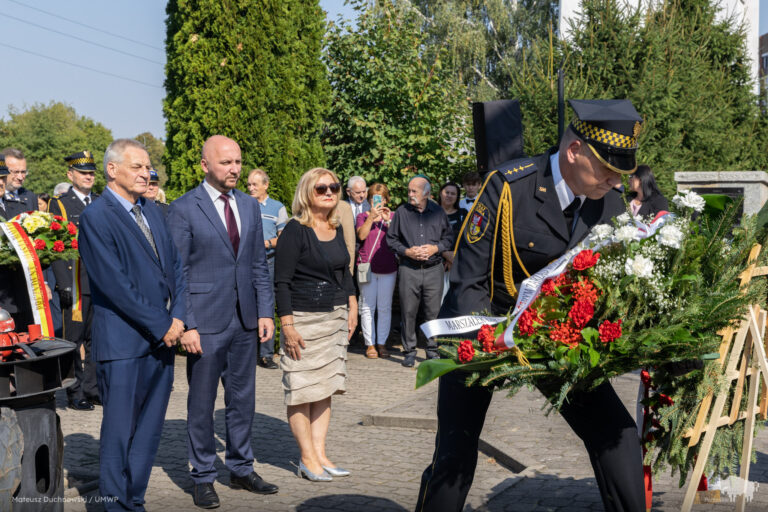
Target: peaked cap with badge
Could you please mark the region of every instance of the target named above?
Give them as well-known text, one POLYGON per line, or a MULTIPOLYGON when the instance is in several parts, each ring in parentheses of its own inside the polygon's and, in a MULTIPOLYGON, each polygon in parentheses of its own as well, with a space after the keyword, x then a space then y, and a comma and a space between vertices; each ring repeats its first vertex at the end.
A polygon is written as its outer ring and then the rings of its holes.
POLYGON ((158 183, 159 181, 159 176, 156 170, 154 169, 150 169, 149 174, 149 183, 158 183))
POLYGON ((97 170, 96 165, 91 152, 85 149, 84 151, 78 152, 64 158, 70 168, 83 172, 94 172, 97 170))
POLYGON ((0 152, 0 176, 5 176, 10 174, 9 170, 5 162, 5 157, 0 152))
MULTIPOLYGON (((556 185, 553 164, 560 166, 559 147, 553 147, 541 155, 526 157, 519 155, 517 144, 504 144, 503 140, 522 139, 521 129, 513 114, 516 105, 509 101, 474 107, 475 136, 479 169, 487 164, 487 173, 477 198, 467 216, 457 238, 450 275, 450 286, 438 317, 447 318, 473 314, 506 315, 515 303, 520 283, 578 244, 596 224, 607 223, 626 209, 620 193, 613 188, 599 199, 575 199, 564 209, 556 185), (488 143, 489 134, 498 142, 488 143)), ((560 412, 584 443, 590 455, 607 512, 645 511, 641 452, 634 422, 608 383, 594 390, 574 397, 560 412)), ((422 476, 417 512, 427 512, 463 508, 477 462, 477 444, 491 396, 488 388, 466 387, 460 371, 440 377, 438 400, 438 440, 433 460, 422 476)), ((638 128, 641 118, 628 100, 573 100, 571 104, 576 114, 571 127, 602 163, 615 172, 626 174, 634 171, 638 128)), ((558 378, 549 377, 541 381, 539 389, 546 395, 559 390, 558 378)))
POLYGON ((635 156, 638 145, 637 140, 643 120, 629 100, 568 100, 576 115, 570 125, 576 134, 585 141, 592 152, 598 159, 612 171, 622 174, 632 174, 637 168, 635 156))

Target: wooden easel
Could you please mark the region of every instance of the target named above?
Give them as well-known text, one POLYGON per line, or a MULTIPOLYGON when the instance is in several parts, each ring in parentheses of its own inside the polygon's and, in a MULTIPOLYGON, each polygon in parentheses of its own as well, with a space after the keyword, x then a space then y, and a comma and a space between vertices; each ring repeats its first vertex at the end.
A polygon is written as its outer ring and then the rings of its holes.
MULTIPOLYGON (((767 312, 758 305, 752 305, 738 328, 728 327, 719 333, 722 337, 718 362, 722 367, 727 362, 724 372, 725 382, 715 397, 712 391, 701 403, 695 424, 684 436, 690 438, 688 446, 694 448, 705 434, 687 488, 681 511, 690 512, 695 499, 698 485, 705 468, 717 428, 745 420, 744 437, 741 454, 740 479, 748 481, 750 460, 756 415, 765 420, 768 416, 768 360, 766 360, 765 335, 767 312), (745 410, 740 410, 745 383, 748 378, 748 402, 745 410), (730 410, 724 414, 724 405, 732 392, 734 396, 730 410), (758 384, 761 388, 761 397, 758 403, 758 384), (714 406, 710 408, 714 397, 714 406)), ((740 275, 742 287, 754 277, 768 275, 768 266, 758 267, 756 261, 761 249, 761 245, 755 245, 750 252, 747 269, 740 275)), ((746 497, 741 495, 737 498, 736 511, 745 511, 746 497)))

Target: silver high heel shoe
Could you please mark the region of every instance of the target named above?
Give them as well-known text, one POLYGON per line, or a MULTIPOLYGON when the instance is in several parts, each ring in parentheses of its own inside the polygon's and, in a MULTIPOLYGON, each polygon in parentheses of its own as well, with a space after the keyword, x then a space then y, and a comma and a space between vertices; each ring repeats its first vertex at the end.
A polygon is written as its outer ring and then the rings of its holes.
POLYGON ((300 459, 296 476, 305 478, 311 481, 318 482, 328 482, 333 480, 333 477, 325 470, 320 474, 316 474, 307 469, 307 468, 300 459))
POLYGON ((344 477, 350 475, 350 471, 343 468, 337 467, 334 468, 322 465, 323 469, 329 474, 334 477, 344 477))

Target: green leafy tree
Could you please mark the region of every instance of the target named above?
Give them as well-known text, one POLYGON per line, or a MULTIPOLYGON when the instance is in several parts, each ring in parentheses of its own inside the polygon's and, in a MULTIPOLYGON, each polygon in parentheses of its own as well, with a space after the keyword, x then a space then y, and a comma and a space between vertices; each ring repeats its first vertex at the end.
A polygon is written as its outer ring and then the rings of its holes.
POLYGON ((509 64, 518 61, 521 53, 534 40, 538 39, 556 24, 558 1, 543 0, 417 0, 413 2, 423 14, 423 25, 429 36, 430 46, 446 50, 445 66, 451 69, 458 80, 466 86, 468 95, 475 101, 486 101, 501 98, 501 93, 507 88, 514 70, 509 64))
POLYGON ((475 160, 470 156, 471 136, 471 111, 462 85, 453 79, 453 75, 443 64, 446 52, 427 50, 428 33, 422 29, 422 15, 407 3, 388 1, 370 3, 357 0, 350 3, 361 11, 354 27, 346 23, 331 26, 328 31, 325 57, 333 90, 333 98, 323 141, 330 165, 344 180, 353 175, 360 175, 370 183, 376 181, 386 183, 391 190, 395 205, 404 198, 408 179, 416 172, 425 173, 435 184, 456 177, 473 168, 475 160))
MULTIPOLYGON (((78 115, 72 107, 60 102, 52 102, 48 104, 35 104, 23 111, 11 106, 8 112, 8 120, 0 122, 0 148, 15 147, 23 151, 26 157, 29 173, 24 186, 37 193, 47 192, 51 194, 56 183, 67 181, 66 174, 67 166, 63 158, 73 153, 87 149, 93 153, 97 168, 101 169, 104 150, 113 139, 111 131, 99 123, 87 117, 78 115)), ((94 190, 99 191, 105 186, 103 172, 97 172, 94 190)))
POLYGON ((147 148, 150 160, 154 168, 158 173, 160 181, 160 186, 163 187, 168 179, 165 167, 163 163, 163 156, 165 152, 165 144, 163 140, 155 137, 149 132, 143 132, 134 137, 134 139, 142 143, 147 148))
POLYGON ((258 166, 270 174, 270 195, 290 205, 298 178, 308 169, 326 163, 320 143, 320 131, 330 92, 320 56, 326 17, 316 1, 281 0, 169 0, 167 8, 167 57, 164 110, 167 120, 167 136, 164 160, 169 176, 168 186, 171 198, 200 184, 203 174, 199 167, 201 146, 206 138, 217 133, 230 137, 239 143, 243 152, 244 170, 241 186, 245 183, 247 170, 258 166))

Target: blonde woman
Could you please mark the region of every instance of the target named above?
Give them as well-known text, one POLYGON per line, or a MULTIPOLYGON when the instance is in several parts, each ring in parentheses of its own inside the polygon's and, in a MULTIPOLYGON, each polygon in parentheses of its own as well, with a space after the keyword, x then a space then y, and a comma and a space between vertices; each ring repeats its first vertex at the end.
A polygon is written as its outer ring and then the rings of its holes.
POLYGON ((357 302, 354 285, 349 267, 349 258, 337 213, 341 186, 335 174, 327 169, 315 168, 306 172, 298 183, 292 206, 294 217, 286 225, 277 243, 275 262, 275 283, 277 311, 281 321, 281 363, 288 421, 301 453, 297 475, 313 481, 330 481, 335 477, 348 476, 350 472, 338 467, 326 456, 325 443, 331 415, 331 396, 345 392, 347 343, 357 324, 357 302))

